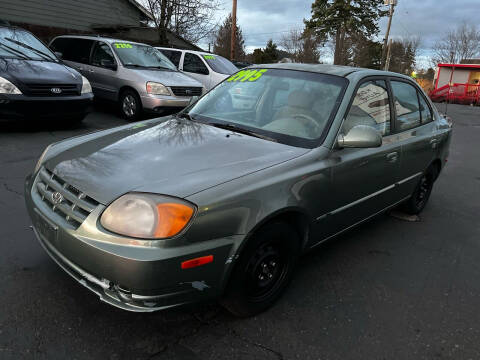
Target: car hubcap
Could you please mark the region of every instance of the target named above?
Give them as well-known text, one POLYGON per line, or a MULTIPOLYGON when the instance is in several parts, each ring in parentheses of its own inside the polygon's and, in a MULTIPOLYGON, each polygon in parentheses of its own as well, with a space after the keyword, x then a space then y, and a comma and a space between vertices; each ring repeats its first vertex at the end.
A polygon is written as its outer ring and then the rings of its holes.
POLYGON ((131 117, 135 115, 136 109, 136 102, 135 98, 131 95, 126 95, 123 101, 122 107, 125 114, 129 117, 131 117))
POLYGON ((248 265, 247 272, 249 276, 248 283, 248 294, 252 299, 257 300, 267 297, 274 291, 281 282, 285 276, 287 268, 287 262, 286 262, 279 246, 269 243, 259 247, 250 261, 248 265))

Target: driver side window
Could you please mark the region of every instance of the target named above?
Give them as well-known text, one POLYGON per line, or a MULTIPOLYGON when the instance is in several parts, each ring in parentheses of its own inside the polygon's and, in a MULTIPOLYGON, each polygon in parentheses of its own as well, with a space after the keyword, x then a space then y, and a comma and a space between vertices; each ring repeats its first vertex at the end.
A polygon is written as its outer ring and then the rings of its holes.
POLYGON ((363 83, 358 89, 350 109, 342 127, 342 133, 347 134, 354 126, 361 125, 367 125, 372 127, 379 131, 384 136, 390 134, 390 106, 388 93, 386 83, 384 80, 372 80, 363 83))
POLYGON ((111 50, 108 45, 104 43, 98 42, 95 46, 92 57, 92 65, 97 66, 103 66, 101 61, 107 62, 113 65, 115 62, 113 54, 111 50))

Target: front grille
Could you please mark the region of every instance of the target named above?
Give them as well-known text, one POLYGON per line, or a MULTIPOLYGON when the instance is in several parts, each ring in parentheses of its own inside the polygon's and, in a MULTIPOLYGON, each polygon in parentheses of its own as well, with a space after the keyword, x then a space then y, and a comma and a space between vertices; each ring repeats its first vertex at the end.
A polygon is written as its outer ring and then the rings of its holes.
POLYGON ((174 86, 170 87, 175 96, 200 96, 202 93, 202 88, 200 87, 185 87, 174 86))
POLYGON ((55 213, 63 217, 71 225, 76 229, 82 224, 87 217, 99 204, 99 203, 79 190, 64 181, 59 177, 43 167, 37 176, 36 189, 42 200, 55 213), (61 196, 62 200, 58 201, 59 196, 58 192, 61 196))
POLYGON ((80 89, 79 85, 73 84, 26 84, 27 89, 27 94, 31 96, 65 96, 80 95, 80 89), (53 91, 52 89, 57 89, 53 91))

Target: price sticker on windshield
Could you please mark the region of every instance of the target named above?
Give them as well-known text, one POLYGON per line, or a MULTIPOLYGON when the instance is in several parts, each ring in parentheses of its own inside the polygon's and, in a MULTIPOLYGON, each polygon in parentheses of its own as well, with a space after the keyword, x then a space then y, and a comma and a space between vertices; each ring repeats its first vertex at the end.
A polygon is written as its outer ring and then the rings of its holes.
POLYGON ((132 45, 127 43, 114 43, 114 46, 117 48, 132 48, 132 45))
POLYGON ((204 55, 204 57, 203 55, 204 59, 209 60, 214 60, 216 59, 215 56, 211 55, 204 55))
POLYGON ((229 82, 243 82, 247 81, 252 82, 257 80, 269 69, 264 69, 256 70, 250 69, 252 70, 243 70, 233 75, 229 78, 226 80, 229 82))

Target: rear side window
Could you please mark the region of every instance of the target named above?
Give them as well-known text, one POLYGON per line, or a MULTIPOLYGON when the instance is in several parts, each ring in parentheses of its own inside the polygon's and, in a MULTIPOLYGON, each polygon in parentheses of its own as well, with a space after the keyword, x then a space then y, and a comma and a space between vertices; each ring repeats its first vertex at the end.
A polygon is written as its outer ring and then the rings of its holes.
POLYGON ((351 107, 343 125, 342 130, 343 134, 347 134, 354 126, 361 125, 365 125, 373 127, 383 135, 388 135, 390 132, 390 110, 389 97, 385 80, 372 80, 361 84, 357 91, 351 107))
POLYGON ((178 69, 179 65, 181 56, 181 52, 180 51, 168 50, 162 49, 160 50, 178 69))
POLYGON ((185 54, 183 66, 183 71, 188 72, 207 75, 209 74, 209 71, 206 66, 200 58, 195 54, 191 54, 193 53, 186 52, 185 54))
POLYGON ((431 110, 423 96, 419 93, 418 94, 419 101, 420 105, 421 117, 422 124, 424 124, 432 121, 433 120, 433 116, 432 115, 431 110))
POLYGON ((87 64, 89 63, 90 53, 94 42, 93 40, 74 38, 57 38, 52 42, 51 47, 53 51, 62 53, 62 59, 68 61, 80 63, 87 64))
POLYGON ((415 87, 407 83, 398 81, 391 81, 391 85, 395 102, 396 120, 396 129, 400 131, 410 129, 419 126, 421 123, 421 118, 419 105, 417 91, 415 87))

